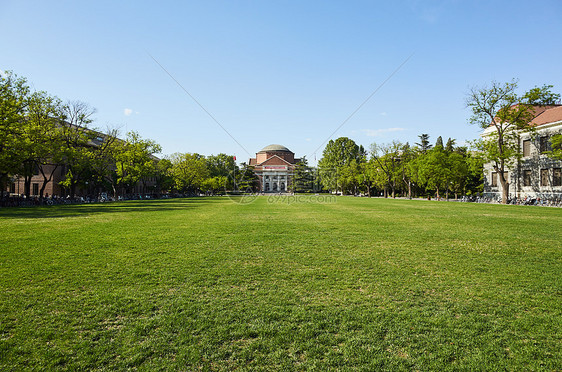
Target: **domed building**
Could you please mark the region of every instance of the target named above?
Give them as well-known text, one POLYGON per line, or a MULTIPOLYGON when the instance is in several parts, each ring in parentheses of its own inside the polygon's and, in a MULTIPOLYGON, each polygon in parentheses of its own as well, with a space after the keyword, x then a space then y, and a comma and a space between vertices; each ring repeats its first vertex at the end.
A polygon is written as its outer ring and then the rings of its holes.
POLYGON ((292 177, 295 166, 300 160, 294 157, 294 153, 284 146, 276 144, 273 144, 265 147, 256 154, 256 157, 249 160, 249 165, 254 167, 254 170, 259 179, 259 187, 262 192, 287 192, 290 188, 292 181, 292 177))

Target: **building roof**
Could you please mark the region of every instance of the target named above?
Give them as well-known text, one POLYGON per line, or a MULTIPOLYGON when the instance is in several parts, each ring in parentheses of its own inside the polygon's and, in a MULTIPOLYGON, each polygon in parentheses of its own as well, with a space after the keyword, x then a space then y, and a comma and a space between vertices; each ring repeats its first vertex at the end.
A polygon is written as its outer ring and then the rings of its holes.
POLYGON ((546 109, 537 114, 533 120, 532 119, 532 124, 537 125, 537 126, 555 122, 562 121, 562 106, 548 106, 546 109))
POLYGON ((289 149, 284 146, 277 144, 272 144, 263 148, 260 152, 281 151, 284 152, 291 152, 289 149))

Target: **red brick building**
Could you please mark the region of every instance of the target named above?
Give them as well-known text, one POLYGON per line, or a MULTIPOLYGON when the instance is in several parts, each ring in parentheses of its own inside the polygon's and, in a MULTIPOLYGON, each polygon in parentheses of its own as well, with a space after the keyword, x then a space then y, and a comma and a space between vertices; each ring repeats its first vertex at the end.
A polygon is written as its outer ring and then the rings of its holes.
POLYGON ((295 166, 300 160, 294 157, 294 153, 284 146, 274 144, 264 147, 260 152, 256 153, 256 157, 249 160, 249 165, 254 167, 254 170, 259 179, 259 187, 262 192, 286 192, 291 190, 292 178, 295 166))

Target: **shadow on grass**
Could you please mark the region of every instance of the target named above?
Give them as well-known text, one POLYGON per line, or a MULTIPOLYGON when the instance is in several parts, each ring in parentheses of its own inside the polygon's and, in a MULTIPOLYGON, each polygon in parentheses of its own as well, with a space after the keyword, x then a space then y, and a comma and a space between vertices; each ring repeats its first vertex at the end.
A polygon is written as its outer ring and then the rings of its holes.
POLYGON ((204 204, 217 203, 221 202, 222 198, 200 197, 193 198, 171 199, 143 200, 134 200, 117 202, 86 204, 25 207, 4 208, 0 209, 0 217, 32 219, 39 218, 50 218, 73 217, 106 213, 141 212, 168 211, 195 208, 204 204))

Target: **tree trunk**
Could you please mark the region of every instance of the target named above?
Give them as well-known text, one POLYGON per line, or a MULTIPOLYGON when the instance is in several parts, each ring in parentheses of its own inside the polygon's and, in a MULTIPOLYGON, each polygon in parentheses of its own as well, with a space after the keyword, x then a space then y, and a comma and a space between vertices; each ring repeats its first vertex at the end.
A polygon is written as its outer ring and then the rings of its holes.
POLYGON ((503 175, 501 178, 502 190, 502 204, 507 204, 507 200, 509 195, 509 183, 505 180, 503 179, 503 175))
POLYGON ((54 167, 49 176, 50 177, 47 177, 42 167, 39 167, 39 169, 43 177, 43 182, 42 186, 40 190, 40 201, 42 205, 43 203, 44 195, 44 191, 46 187, 47 183, 51 181, 54 174, 54 173, 58 167, 58 165, 54 167))
POLYGON ((408 182, 408 197, 411 201, 412 197, 411 183, 409 180, 408 182))
POLYGON ((31 190, 31 176, 24 176, 24 193, 27 199, 29 199, 31 190))

